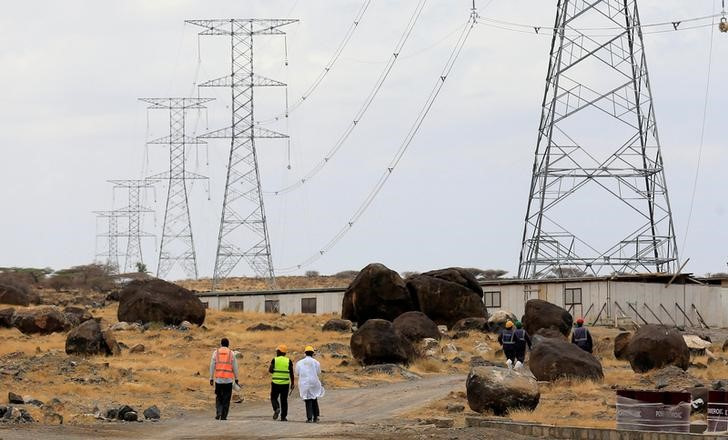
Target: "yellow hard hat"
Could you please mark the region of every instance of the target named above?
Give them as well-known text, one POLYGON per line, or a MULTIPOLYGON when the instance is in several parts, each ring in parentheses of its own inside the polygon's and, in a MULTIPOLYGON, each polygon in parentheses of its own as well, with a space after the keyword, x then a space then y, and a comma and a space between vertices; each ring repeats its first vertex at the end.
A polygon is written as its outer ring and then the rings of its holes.
POLYGON ((305 347, 304 352, 313 352, 314 350, 314 348, 310 345, 309 345, 305 347))
POLYGON ((285 344, 281 344, 277 346, 277 351, 280 351, 282 353, 287 353, 287 346, 285 344))
POLYGON ((513 326, 514 325, 512 321, 508 320, 506 323, 506 328, 512 328, 513 326))

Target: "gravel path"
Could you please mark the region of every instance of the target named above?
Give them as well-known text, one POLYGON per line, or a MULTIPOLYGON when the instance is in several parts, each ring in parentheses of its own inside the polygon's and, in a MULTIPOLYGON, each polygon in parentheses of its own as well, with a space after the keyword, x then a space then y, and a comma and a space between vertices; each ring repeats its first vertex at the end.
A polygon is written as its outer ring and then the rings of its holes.
MULTIPOLYGON (((0 426, 0 440, 11 440, 33 438, 42 438, 50 440, 70 438, 84 439, 105 438, 138 440, 142 438, 163 440, 176 439, 301 439, 305 438, 354 439, 392 438, 407 432, 406 437, 441 438, 437 431, 446 438, 471 438, 466 430, 450 430, 429 428, 405 427, 396 419, 399 414, 412 410, 444 397, 451 391, 462 387, 465 377, 461 375, 448 376, 432 376, 420 380, 378 385, 364 388, 328 391, 326 396, 320 401, 322 415, 320 424, 305 424, 305 412, 303 402, 296 398, 289 401, 289 422, 272 421, 270 405, 266 402, 257 402, 234 405, 227 421, 214 421, 213 397, 211 393, 211 408, 209 413, 191 413, 179 418, 165 419, 156 423, 111 423, 80 427, 76 426, 50 426, 32 425, 0 426)), ((496 438, 504 433, 490 433, 480 430, 476 438, 496 438)))

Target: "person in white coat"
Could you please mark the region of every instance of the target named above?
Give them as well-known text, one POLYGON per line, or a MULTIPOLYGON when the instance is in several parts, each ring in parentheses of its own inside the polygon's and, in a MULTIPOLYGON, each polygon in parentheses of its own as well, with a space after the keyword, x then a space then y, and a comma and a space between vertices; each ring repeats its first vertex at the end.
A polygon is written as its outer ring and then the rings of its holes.
POLYGON ((295 372, 298 377, 299 391, 301 397, 305 403, 306 409, 307 423, 318 423, 320 413, 317 399, 324 395, 324 389, 320 380, 321 370, 320 363, 313 358, 314 350, 312 346, 306 346, 304 351, 306 356, 295 364, 295 372))

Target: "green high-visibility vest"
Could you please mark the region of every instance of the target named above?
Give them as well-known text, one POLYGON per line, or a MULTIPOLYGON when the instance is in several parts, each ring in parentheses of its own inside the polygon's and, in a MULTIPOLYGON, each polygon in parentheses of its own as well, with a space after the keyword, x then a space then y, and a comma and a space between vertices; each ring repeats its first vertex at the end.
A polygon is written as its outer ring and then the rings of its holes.
POLYGON ((272 375, 272 382, 281 385, 290 384, 290 372, 289 368, 290 364, 290 360, 284 356, 277 356, 274 360, 274 369, 272 375))

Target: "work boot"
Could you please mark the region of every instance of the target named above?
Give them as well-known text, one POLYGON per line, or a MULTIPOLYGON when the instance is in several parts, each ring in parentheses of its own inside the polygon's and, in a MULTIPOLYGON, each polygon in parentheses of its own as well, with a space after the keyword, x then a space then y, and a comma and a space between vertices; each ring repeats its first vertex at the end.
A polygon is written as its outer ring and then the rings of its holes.
POLYGON ((281 418, 280 421, 282 422, 286 422, 288 421, 287 418, 281 418))
POLYGON ((317 423, 319 422, 319 418, 317 417, 315 417, 313 421, 315 422, 313 423, 317 423))
POLYGON ((308 419, 307 418, 306 423, 311 423, 314 421, 312 419, 308 419))
POLYGON ((273 420, 277 420, 279 416, 280 412, 280 409, 275 409, 274 412, 273 416, 273 420))

